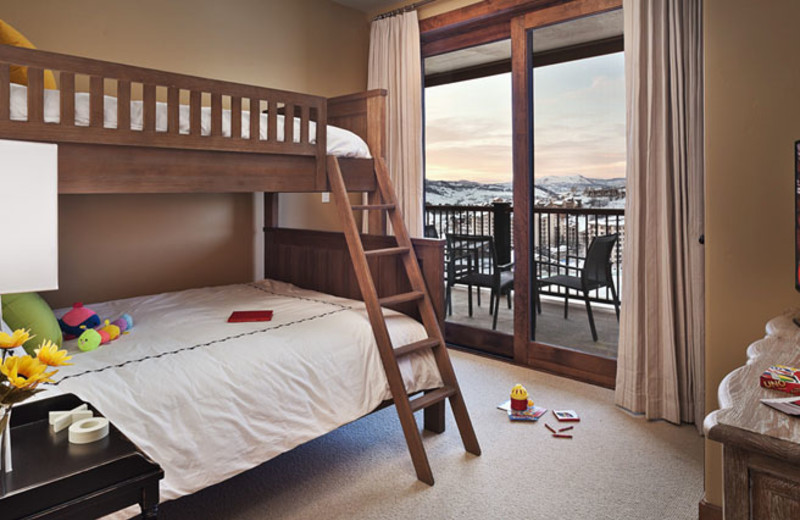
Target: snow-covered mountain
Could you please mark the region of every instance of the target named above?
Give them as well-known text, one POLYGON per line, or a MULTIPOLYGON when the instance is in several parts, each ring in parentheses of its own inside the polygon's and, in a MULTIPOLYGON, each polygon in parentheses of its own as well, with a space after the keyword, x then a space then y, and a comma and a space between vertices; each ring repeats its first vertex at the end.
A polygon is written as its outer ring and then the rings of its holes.
MULTIPOLYGON (((534 186, 534 197, 537 205, 558 204, 560 200, 579 199, 584 207, 624 208, 625 196, 625 178, 606 179, 590 178, 580 175, 550 176, 536 179, 534 186)), ((459 181, 447 181, 427 180, 425 188, 426 204, 435 205, 487 205, 495 201, 511 202, 513 198, 512 183, 481 183, 463 180, 459 181)))

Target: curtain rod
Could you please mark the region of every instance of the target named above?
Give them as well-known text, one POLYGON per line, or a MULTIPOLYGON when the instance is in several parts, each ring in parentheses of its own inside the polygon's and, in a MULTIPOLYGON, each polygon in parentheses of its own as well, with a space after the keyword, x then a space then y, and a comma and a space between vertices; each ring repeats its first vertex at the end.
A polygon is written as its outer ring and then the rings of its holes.
POLYGON ((373 18, 373 22, 374 21, 394 16, 408 12, 416 9, 427 4, 428 4, 433 2, 437 0, 421 0, 419 1, 397 9, 380 14, 373 18))

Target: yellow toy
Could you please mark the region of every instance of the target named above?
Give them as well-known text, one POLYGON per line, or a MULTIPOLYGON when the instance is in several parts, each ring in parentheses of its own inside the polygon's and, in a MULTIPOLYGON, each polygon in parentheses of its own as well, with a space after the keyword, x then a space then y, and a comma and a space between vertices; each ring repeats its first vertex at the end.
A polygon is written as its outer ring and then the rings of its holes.
POLYGON ((510 400, 510 405, 512 410, 525 411, 529 406, 533 406, 533 401, 529 399, 529 395, 525 387, 521 384, 517 384, 511 389, 510 400))

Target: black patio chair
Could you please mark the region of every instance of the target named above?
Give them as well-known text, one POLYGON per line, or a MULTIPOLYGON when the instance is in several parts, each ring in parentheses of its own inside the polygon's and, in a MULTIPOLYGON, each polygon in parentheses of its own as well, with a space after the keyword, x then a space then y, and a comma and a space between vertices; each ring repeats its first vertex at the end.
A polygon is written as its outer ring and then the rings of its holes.
POLYGON ((447 267, 446 307, 452 310, 452 287, 457 284, 468 285, 468 304, 469 316, 473 315, 472 296, 472 286, 491 288, 490 307, 490 312, 493 316, 493 324, 492 329, 496 331, 500 297, 507 294, 510 309, 511 304, 510 293, 513 286, 513 262, 500 265, 497 259, 497 253, 493 237, 489 235, 478 235, 446 234, 448 262, 447 267))
POLYGON ((427 238, 439 238, 439 235, 435 225, 431 224, 428 224, 424 225, 424 237, 427 238))
POLYGON ((541 263, 546 265, 569 271, 575 271, 579 274, 575 276, 566 274, 546 277, 537 280, 538 287, 543 287, 549 285, 554 285, 566 288, 564 296, 565 300, 564 314, 565 320, 568 316, 569 289, 579 291, 583 294, 592 335, 594 341, 598 340, 597 334, 590 302, 589 292, 605 287, 609 288, 612 296, 617 318, 619 321, 619 303, 611 272, 611 257, 615 244, 618 239, 618 234, 594 237, 587 251, 586 258, 568 256, 567 259, 575 259, 582 263, 581 267, 551 263, 541 263))

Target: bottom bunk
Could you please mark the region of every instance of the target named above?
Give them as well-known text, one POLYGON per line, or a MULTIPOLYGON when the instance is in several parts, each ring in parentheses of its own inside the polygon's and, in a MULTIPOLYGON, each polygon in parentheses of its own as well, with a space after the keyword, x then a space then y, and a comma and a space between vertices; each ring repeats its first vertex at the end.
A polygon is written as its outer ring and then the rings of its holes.
MULTIPOLYGON (((135 321, 130 333, 91 352, 81 352, 75 340, 64 343, 73 356, 74 365, 61 368, 55 391, 72 393, 91 403, 166 471, 161 486, 161 500, 170 500, 224 480, 375 410, 391 396, 363 302, 299 288, 283 282, 266 280, 254 283, 196 289, 112 301, 90 306, 102 317, 115 317, 128 312, 135 321), (227 323, 232 311, 266 309, 274 311, 271 322, 227 323)), ((419 352, 399 361, 404 381, 410 393, 442 386, 431 352, 419 352)), ((399 345, 425 337, 423 325, 402 314, 386 309, 389 332, 399 345)), ((57 310, 58 317, 69 309, 57 310)))

